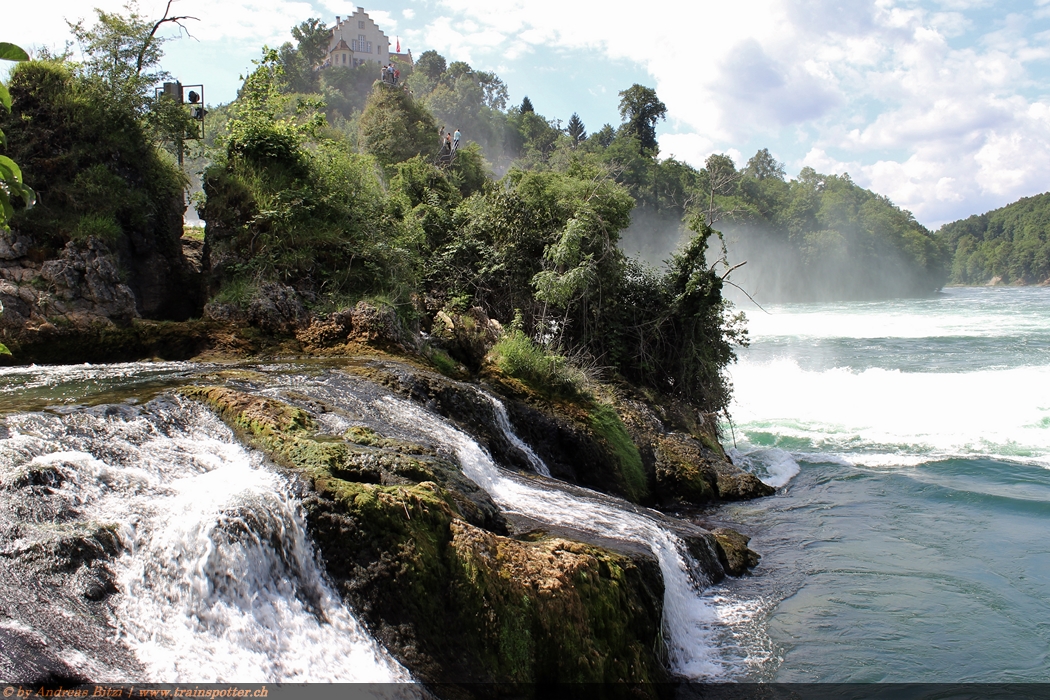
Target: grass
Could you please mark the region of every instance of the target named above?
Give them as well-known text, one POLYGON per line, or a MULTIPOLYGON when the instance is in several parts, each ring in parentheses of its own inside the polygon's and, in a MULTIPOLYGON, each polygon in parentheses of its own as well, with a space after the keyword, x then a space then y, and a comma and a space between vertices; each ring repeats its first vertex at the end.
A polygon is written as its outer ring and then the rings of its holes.
POLYGON ((590 414, 590 422, 593 429, 606 443, 616 462, 617 469, 625 495, 633 502, 640 502, 648 493, 647 482, 640 454, 637 447, 628 433, 616 410, 607 404, 598 404, 590 414))
POLYGON ((203 241, 205 237, 205 230, 203 227, 193 226, 184 226, 182 238, 197 241, 203 241))
POLYGON ((586 375, 564 356, 552 353, 534 342, 524 332, 514 329, 494 345, 491 351, 491 357, 502 372, 524 382, 533 389, 542 393, 575 397, 585 393, 586 375))

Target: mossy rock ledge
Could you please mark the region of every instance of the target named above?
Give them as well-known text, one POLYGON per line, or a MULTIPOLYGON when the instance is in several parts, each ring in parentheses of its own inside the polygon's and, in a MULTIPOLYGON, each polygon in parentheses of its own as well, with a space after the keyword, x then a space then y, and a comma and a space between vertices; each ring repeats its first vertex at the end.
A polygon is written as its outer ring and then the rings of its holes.
POLYGON ((668 678, 661 635, 663 585, 656 560, 636 552, 624 553, 535 530, 518 538, 507 536, 508 524, 491 500, 461 473, 458 467, 429 448, 384 437, 366 428, 351 428, 341 439, 319 434, 309 412, 283 402, 222 387, 188 387, 180 393, 208 405, 245 440, 300 477, 308 526, 336 588, 381 642, 421 681, 443 685, 440 695, 469 696, 478 690, 462 684, 485 683, 484 695, 530 694, 521 683, 629 683, 643 695, 668 678))
MULTIPOLYGON (((719 444, 714 418, 677 404, 664 405, 658 400, 611 395, 600 399, 583 396, 570 399, 541 395, 523 383, 485 366, 481 378, 504 404, 516 433, 543 459, 553 477, 645 505, 670 506, 682 503, 704 505, 714 502, 755 498, 772 494, 776 491, 730 461, 719 444)), ((531 471, 522 453, 508 442, 496 424, 491 404, 479 393, 477 386, 389 358, 361 364, 348 369, 452 420, 486 447, 503 464, 531 471)))

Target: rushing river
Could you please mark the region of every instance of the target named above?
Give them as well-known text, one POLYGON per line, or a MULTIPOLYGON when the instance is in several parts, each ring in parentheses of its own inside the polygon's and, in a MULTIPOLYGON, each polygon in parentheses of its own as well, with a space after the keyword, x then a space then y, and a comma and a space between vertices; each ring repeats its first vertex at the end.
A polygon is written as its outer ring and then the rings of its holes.
MULTIPOLYGON (((257 453, 237 443, 231 431, 205 407, 164 390, 177 385, 255 377, 239 386, 256 393, 321 401, 337 410, 318 418, 333 437, 358 424, 432 444, 458 459, 466 475, 489 493, 501 507, 546 523, 647 545, 657 559, 665 582, 663 623, 670 664, 677 674, 691 679, 729 679, 743 666, 733 647, 722 652, 717 638, 726 634, 720 606, 702 593, 708 582, 682 541, 659 514, 580 488, 566 493, 501 469, 474 439, 426 409, 340 371, 336 363, 289 362, 238 368, 186 363, 135 363, 126 365, 12 368, 0 371, 0 483, 12 487, 0 490, 0 552, 19 553, 39 542, 54 542, 57 527, 71 531, 104 522, 113 526, 123 548, 112 567, 118 581, 109 608, 111 634, 130 648, 138 668, 118 665, 102 655, 87 655, 76 639, 63 640, 55 655, 75 671, 99 680, 129 679, 168 682, 408 681, 412 676, 380 646, 333 591, 318 563, 293 486, 257 453), (24 483, 47 485, 32 499, 18 500, 24 483)), ((503 431, 539 475, 550 474, 546 466, 515 434, 500 400, 482 392, 503 431)), ((32 616, 0 622, 38 640, 56 634, 49 617, 32 616)), ((74 614, 58 600, 52 606, 57 616, 74 614)), ((0 602, 11 596, 0 579, 0 602)))
POLYGON ((708 593, 726 610, 739 610, 739 620, 724 642, 741 646, 752 660, 746 679, 763 681, 1050 682, 1050 365, 1050 288, 952 288, 931 299, 886 302, 782 305, 749 312, 751 343, 731 370, 735 394, 727 436, 736 440, 735 456, 770 484, 782 487, 776 496, 723 509, 711 517, 744 523, 763 559, 755 574, 708 593))

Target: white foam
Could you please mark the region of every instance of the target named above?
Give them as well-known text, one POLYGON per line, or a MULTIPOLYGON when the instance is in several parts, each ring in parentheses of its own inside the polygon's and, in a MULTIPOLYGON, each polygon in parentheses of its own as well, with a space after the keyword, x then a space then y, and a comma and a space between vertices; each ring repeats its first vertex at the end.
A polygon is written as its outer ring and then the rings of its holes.
POLYGON ((372 639, 327 584, 318 565, 290 485, 282 477, 262 467, 260 458, 234 442, 231 432, 204 408, 194 402, 181 402, 147 415, 107 418, 93 411, 64 417, 42 414, 20 414, 6 419, 12 438, 0 441, 0 460, 15 467, 54 465, 62 474, 61 494, 80 509, 83 518, 117 525, 127 552, 113 564, 121 592, 114 600, 119 633, 146 668, 149 682, 302 682, 335 681, 387 682, 412 680, 407 671, 372 639))
POLYGON ((755 450, 744 452, 736 449, 730 450, 729 454, 734 463, 751 471, 764 483, 775 488, 781 488, 800 472, 800 466, 791 454, 784 450, 777 448, 766 450, 755 450))
POLYGON ((715 638, 719 620, 712 607, 702 599, 699 585, 692 576, 682 542, 649 517, 593 499, 573 496, 561 491, 546 489, 512 479, 501 472, 492 460, 473 439, 422 408, 403 400, 385 397, 375 405, 391 423, 423 431, 455 452, 466 475, 488 492, 501 507, 552 524, 567 526, 602 536, 637 542, 650 547, 659 562, 665 586, 663 620, 671 665, 676 672, 691 679, 715 679, 728 677, 733 670, 721 656, 715 638))
POLYGON ((550 472, 546 465, 525 442, 518 437, 511 424, 504 404, 497 398, 483 391, 478 392, 489 401, 493 408, 498 426, 504 435, 527 459, 535 472, 544 476, 551 477, 550 472))
POLYGON ((1044 458, 1050 454, 1050 367, 1025 367, 957 373, 908 373, 878 369, 856 372, 839 367, 821 371, 802 370, 792 359, 760 363, 744 359, 730 369, 735 393, 731 410, 737 430, 746 433, 765 433, 780 439, 809 442, 805 451, 843 455, 850 461, 874 463, 884 459, 872 455, 888 455, 905 465, 912 455, 922 459, 994 455, 1023 460, 1044 458))

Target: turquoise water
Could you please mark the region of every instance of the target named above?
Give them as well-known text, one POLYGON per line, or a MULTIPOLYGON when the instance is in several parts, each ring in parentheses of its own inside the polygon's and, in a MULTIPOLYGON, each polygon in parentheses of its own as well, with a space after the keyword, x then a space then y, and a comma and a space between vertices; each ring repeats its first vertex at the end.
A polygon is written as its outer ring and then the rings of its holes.
POLYGON ((739 647, 741 678, 760 681, 1050 682, 1050 288, 952 288, 932 299, 887 302, 780 305, 749 314, 752 343, 732 370, 736 398, 731 409, 736 459, 780 489, 775 497, 729 507, 710 516, 741 523, 763 558, 753 575, 711 591, 729 627, 724 643, 739 647))

